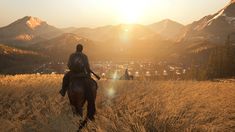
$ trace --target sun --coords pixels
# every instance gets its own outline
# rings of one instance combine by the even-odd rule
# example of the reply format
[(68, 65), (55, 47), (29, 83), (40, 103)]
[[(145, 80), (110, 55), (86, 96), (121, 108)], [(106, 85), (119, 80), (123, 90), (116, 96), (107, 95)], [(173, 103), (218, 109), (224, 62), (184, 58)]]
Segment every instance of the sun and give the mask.
[(146, 4), (147, 3), (143, 0), (119, 0), (117, 4), (116, 5), (116, 9), (118, 17), (118, 20), (123, 23), (135, 23), (141, 20), (141, 18), (144, 14), (147, 7)]

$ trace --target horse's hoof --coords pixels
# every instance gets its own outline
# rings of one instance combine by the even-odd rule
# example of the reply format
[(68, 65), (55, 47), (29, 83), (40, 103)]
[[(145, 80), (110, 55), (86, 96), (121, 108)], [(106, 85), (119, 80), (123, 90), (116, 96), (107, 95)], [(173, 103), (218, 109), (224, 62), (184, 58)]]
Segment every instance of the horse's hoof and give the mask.
[(79, 126), (79, 130), (78, 128), (77, 132), (82, 132), (80, 131), (84, 128), (81, 126)]

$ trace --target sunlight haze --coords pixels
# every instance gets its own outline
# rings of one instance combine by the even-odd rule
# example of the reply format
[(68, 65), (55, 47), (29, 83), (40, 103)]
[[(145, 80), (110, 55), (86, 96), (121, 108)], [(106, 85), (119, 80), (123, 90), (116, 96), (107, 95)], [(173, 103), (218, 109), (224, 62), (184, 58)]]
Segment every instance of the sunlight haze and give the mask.
[(0, 13), (0, 27), (7, 25), (12, 22), (27, 15), (28, 16), (34, 16), (46, 21), (50, 24), (60, 27), (84, 27), (82, 26), (90, 27), (94, 27), (106, 25), (112, 25), (122, 23), (130, 23), (149, 24), (168, 18), (179, 22), (183, 24), (188, 24), (205, 16), (213, 13), (217, 11), (226, 5), (230, 0), (98, 0), (100, 1), (92, 0), (27, 0), (1, 0), (0, 3), (1, 12)]

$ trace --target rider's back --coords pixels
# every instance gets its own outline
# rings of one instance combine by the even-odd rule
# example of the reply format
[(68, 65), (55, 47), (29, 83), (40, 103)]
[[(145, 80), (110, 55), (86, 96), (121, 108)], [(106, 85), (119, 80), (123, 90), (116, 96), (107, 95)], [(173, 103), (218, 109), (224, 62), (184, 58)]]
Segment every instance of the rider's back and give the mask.
[(80, 73), (87, 73), (88, 71), (87, 72), (87, 67), (89, 67), (88, 64), (88, 60), (86, 55), (81, 52), (76, 52), (72, 54), (71, 53), (68, 64), (68, 68), (73, 72)]

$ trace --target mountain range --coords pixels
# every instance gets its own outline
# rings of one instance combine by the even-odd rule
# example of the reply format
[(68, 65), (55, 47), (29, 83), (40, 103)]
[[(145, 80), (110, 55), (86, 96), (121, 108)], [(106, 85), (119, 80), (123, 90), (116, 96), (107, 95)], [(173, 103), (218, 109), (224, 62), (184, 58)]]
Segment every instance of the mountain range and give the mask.
[[(225, 7), (216, 13), (215, 14), (206, 16), (201, 19), (190, 24), (185, 27), (184, 30), (179, 37), (179, 41), (181, 42), (185, 42), (204, 41), (209, 41), (214, 43), (221, 44), (225, 43), (225, 42), (227, 38), (230, 34), (235, 32), (235, 0), (231, 0), (231, 2)], [(232, 36), (233, 38), (235, 37), (233, 36)]]
[[(147, 58), (156, 59), (163, 59), (173, 55), (188, 52), (206, 50), (217, 45), (222, 45), (226, 42), (229, 35), (231, 40), (235, 40), (235, 35), (230, 35), (235, 32), (235, 0), (231, 0), (231, 2), (222, 9), (217, 12), (217, 13), (203, 17), (203, 18), (188, 25), (183, 25), (173, 20), (167, 19), (149, 25), (131, 24), (126, 24), (112, 25), (94, 28), (67, 28), (61, 29), (48, 24), (47, 22), (35, 17), (29, 16), (24, 17), (4, 27), (0, 28), (0, 43), (5, 45), (0, 45), (0, 51), (4, 51), (12, 47), (12, 51), (18, 51), (23, 50), (30, 51), (37, 54), (31, 54), (28, 52), (20, 52), (23, 53), (28, 53), (24, 56), (46, 56), (52, 60), (66, 61), (70, 53), (74, 52), (77, 43), (81, 43), (85, 46), (85, 51), (91, 59), (97, 60), (108, 59), (132, 59), (136, 58), (141, 59)], [(1, 53), (0, 56), (1, 60), (6, 56)], [(18, 55), (13, 52), (9, 52), (13, 56)], [(8, 61), (4, 58), (4, 62)]]

